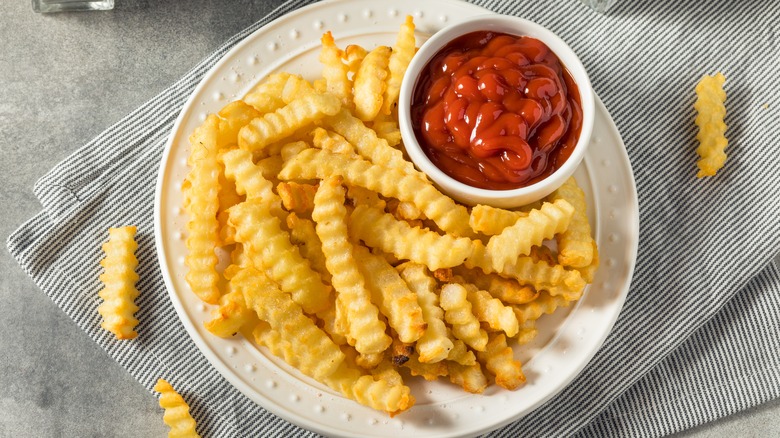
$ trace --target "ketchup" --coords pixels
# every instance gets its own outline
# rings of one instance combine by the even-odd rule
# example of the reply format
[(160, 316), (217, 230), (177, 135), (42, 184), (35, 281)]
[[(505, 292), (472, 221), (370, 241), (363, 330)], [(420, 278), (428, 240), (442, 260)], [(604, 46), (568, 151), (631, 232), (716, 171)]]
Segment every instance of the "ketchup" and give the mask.
[(577, 86), (558, 58), (544, 43), (531, 37), (481, 31), (467, 34), (453, 40), (438, 52), (423, 69), (413, 92), (411, 113), (415, 135), (426, 154), (438, 168), (457, 180), (475, 187), (500, 190), (514, 189), (530, 185), (553, 173), (571, 154), (578, 140), (582, 123), (581, 102)]

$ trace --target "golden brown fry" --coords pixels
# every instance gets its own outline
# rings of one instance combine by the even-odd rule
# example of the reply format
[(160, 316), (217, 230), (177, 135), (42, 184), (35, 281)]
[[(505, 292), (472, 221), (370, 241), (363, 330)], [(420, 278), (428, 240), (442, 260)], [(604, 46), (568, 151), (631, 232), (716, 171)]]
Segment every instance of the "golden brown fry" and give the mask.
[(160, 393), (159, 405), (165, 410), (163, 420), (170, 428), (168, 438), (200, 438), (196, 431), (196, 423), (189, 413), (189, 406), (184, 400), (173, 388), (168, 382), (163, 379), (159, 379), (154, 387), (155, 391)]
[(411, 162), (405, 160), (401, 151), (392, 147), (373, 130), (367, 127), (357, 118), (353, 116), (346, 110), (342, 110), (338, 114), (324, 119), (323, 123), (353, 145), (356, 152), (376, 165), (397, 168), (405, 173), (416, 176), (421, 179), (426, 180), (426, 176), (416, 170)]
[(572, 176), (550, 196), (550, 200), (564, 199), (574, 207), (574, 212), (568, 228), (555, 236), (558, 249), (558, 262), (563, 265), (578, 268), (582, 268), (591, 264), (594, 240), (591, 236), (591, 229), (587, 214), (587, 205), (584, 193)]
[[(564, 295), (573, 299), (580, 296), (586, 285), (579, 271), (567, 270), (560, 265), (551, 266), (545, 261), (535, 261), (530, 257), (518, 257), (512, 264), (506, 265), (500, 274), (504, 276), (518, 280), (521, 284), (531, 285), (537, 291), (547, 290), (554, 295)], [(492, 260), (481, 241), (473, 241), (473, 249), (472, 254), (463, 265), (469, 269), (478, 268), (487, 273), (495, 273)]]
[(469, 219), (472, 230), (487, 235), (493, 235), (500, 234), (506, 228), (515, 224), (519, 219), (528, 215), (524, 212), (512, 211), (485, 205), (477, 205), (472, 208)]
[(314, 197), (317, 191), (318, 186), (309, 184), (301, 184), (294, 182), (282, 182), (277, 185), (277, 192), (285, 209), (289, 211), (301, 214), (309, 214), (314, 207)]
[(493, 374), (497, 385), (509, 390), (515, 390), (521, 385), (525, 383), (526, 379), (522, 371), (520, 362), (514, 359), (514, 355), (512, 349), (506, 344), (506, 338), (504, 334), (491, 334), (485, 351), (476, 353), (480, 361), (484, 364), (486, 369)]
[(101, 245), (106, 257), (99, 262), (105, 271), (98, 277), (104, 286), (97, 294), (103, 301), (98, 307), (98, 311), (103, 319), (101, 327), (111, 332), (119, 339), (131, 339), (137, 336), (136, 328), (138, 321), (133, 314), (139, 309), (134, 300), (139, 296), (139, 292), (134, 285), (139, 278), (135, 271), (138, 263), (134, 253), (138, 246), (134, 239), (136, 231), (136, 226), (127, 226), (118, 228), (109, 228), (109, 240)]
[(418, 301), (422, 311), (422, 315), (427, 327), (422, 337), (417, 341), (416, 346), (420, 362), (429, 363), (439, 362), (447, 358), (454, 345), (448, 335), (446, 326), (444, 322), (444, 312), (439, 306), (439, 298), (436, 292), (436, 282), (431, 276), (424, 265), (408, 262), (396, 267), (403, 279), (417, 296)]
[(395, 168), (390, 168), (323, 150), (308, 149), (301, 152), (294, 158), (286, 162), (279, 176), (282, 180), (323, 178), (335, 174), (342, 175), (346, 184), (361, 186), (377, 192), (387, 197), (394, 197), (412, 203), (420, 209), (426, 217), (431, 219), (445, 231), (460, 236), (467, 236), (472, 233), (468, 225), (468, 213), (465, 208), (439, 192), (430, 183), (415, 176), (406, 174)]
[(376, 192), (362, 187), (352, 185), (354, 186), (348, 186), (347, 197), (353, 206), (362, 205), (383, 210), (386, 206), (386, 202), (380, 198)]
[(545, 262), (550, 266), (554, 266), (558, 264), (557, 256), (555, 254), (550, 248), (544, 245), (532, 246), (530, 251), (529, 256), (534, 262)]
[(289, 104), (294, 101), (314, 94), (319, 94), (311, 83), (299, 75), (291, 75), (287, 80), (281, 94), (283, 100), (285, 104)]
[(366, 285), (371, 293), (372, 301), (377, 304), (381, 312), (386, 317), (391, 328), (397, 333), (400, 340), (405, 343), (411, 343), (417, 341), (425, 332), (426, 324), (423, 318), (423, 312), (418, 302), (417, 295), (412, 292), (398, 273), (383, 257), (372, 254), (364, 247), (356, 245), (355, 250), (356, 261), (365, 279)]
[(560, 199), (552, 203), (544, 203), (541, 209), (531, 211), (527, 217), (521, 218), (513, 225), (505, 229), (498, 235), (492, 236), (486, 248), (491, 255), (495, 271), (502, 271), (506, 265), (510, 264), (519, 256), (528, 255), (532, 245), (541, 245), (544, 239), (550, 239), (556, 234), (565, 230), (569, 223), (574, 212), (574, 208), (566, 200)]
[(327, 267), (332, 275), (332, 283), (337, 292), (337, 306), (341, 305), (347, 310), (348, 332), (348, 339), (361, 354), (382, 353), (389, 345), (392, 340), (385, 333), (386, 326), (379, 318), (378, 309), (372, 302), (363, 277), (356, 261), (355, 249), (349, 241), (346, 223), (346, 209), (344, 205), (345, 192), (338, 177), (331, 177), (321, 183), (314, 200), (315, 204), (312, 216), (316, 223), (316, 231), (321, 241)]
[(724, 103), (727, 95), (723, 89), (725, 78), (721, 72), (713, 76), (705, 75), (695, 87), (697, 99), (693, 106), (697, 112), (695, 122), (699, 129), (696, 138), (700, 143), (695, 152), (701, 157), (697, 163), (699, 170), (696, 177), (714, 176), (718, 170), (724, 166), (727, 157), (724, 151), (728, 143), (725, 133), (727, 127), (724, 121), (726, 110)]
[(468, 293), (465, 287), (456, 283), (450, 283), (443, 286), (440, 293), (440, 306), (445, 312), (445, 320), (451, 327), (453, 335), (464, 342), (476, 351), (483, 351), (487, 343), (488, 339), (486, 331), (481, 328), (479, 321), (473, 312), (471, 303), (467, 298)]
[(243, 100), (248, 104), (255, 108), (261, 114), (273, 112), (285, 105), (281, 97), (284, 86), (291, 75), (288, 73), (276, 73), (269, 76), (246, 95)]
[[(231, 283), (228, 287), (228, 293), (221, 296), (219, 306), (213, 313), (212, 319), (204, 323), (205, 328), (210, 332), (218, 337), (227, 338), (232, 336), (239, 332), (243, 327), (250, 327), (257, 323), (257, 318), (253, 311), (248, 309), (242, 292), (234, 287)], [(230, 281), (241, 281), (241, 268), (236, 265), (231, 265), (227, 270), (226, 278), (231, 275)]]
[(389, 60), (388, 65), (389, 74), (383, 100), (382, 113), (390, 115), (397, 101), (399, 94), (402, 80), (409, 64), (416, 51), (416, 44), (414, 32), (415, 28), (412, 16), (407, 16), (399, 31), (396, 43), (393, 47)]
[(312, 93), (293, 101), (272, 113), (268, 113), (261, 117), (253, 120), (239, 131), (238, 142), (240, 148), (251, 152), (261, 150), (272, 143), (283, 139), (298, 130), (306, 127), (326, 116), (338, 113), (341, 104), (338, 98), (332, 95)]
[(448, 375), (451, 382), (461, 386), (465, 391), (476, 394), (482, 393), (488, 385), (487, 377), (483, 373), (479, 362), (469, 366), (465, 366), (455, 362), (447, 361)]
[(220, 119), (217, 140), (217, 147), (222, 149), (229, 145), (236, 145), (239, 130), (253, 119), (258, 117), (262, 114), (251, 106), (244, 102), (239, 100), (230, 103), (221, 109), (218, 114)]
[(593, 256), (591, 262), (588, 266), (578, 269), (582, 276), (585, 282), (589, 283), (593, 283), (595, 276), (599, 266), (599, 260), (598, 247), (594, 239), (592, 243), (593, 251)]
[(381, 109), (383, 96), (387, 85), (385, 81), (388, 75), (387, 68), (392, 49), (386, 46), (377, 46), (366, 55), (356, 73), (354, 79), (354, 101), (355, 113), (359, 119), (366, 121), (370, 121), (374, 119)]
[(310, 261), (312, 268), (320, 274), (325, 282), (331, 284), (331, 274), (327, 269), (325, 256), (322, 250), (322, 244), (316, 233), (314, 223), (308, 219), (300, 218), (294, 213), (290, 213), (287, 217), (286, 222), (291, 234), (291, 242), (298, 247), (302, 256)]
[[(497, 274), (486, 274), (480, 271), (470, 269), (461, 266), (454, 268), (454, 273), (464, 278), (466, 281), (475, 285), (481, 290), (486, 290), (494, 297), (499, 299), (506, 304), (523, 304), (531, 301), (538, 296), (538, 292), (531, 286), (520, 284), (517, 280), (504, 278)], [(439, 280), (442, 281), (450, 281), (448, 280)]]
[(357, 205), (351, 215), (350, 220), (351, 231), (355, 237), (365, 242), (368, 246), (380, 248), (384, 252), (390, 253), (401, 259), (408, 260), (425, 265), (432, 270), (460, 265), (470, 255), (472, 248), (471, 240), (467, 238), (456, 238), (449, 235), (443, 235), (417, 227), (413, 227), (404, 221), (397, 220), (391, 214), (385, 213), (380, 210), (362, 205)]
[[(472, 306), (473, 313), (479, 321), (486, 322), (492, 330), (497, 330), (504, 331), (508, 337), (512, 337), (516, 335), (519, 329), (519, 323), (511, 307), (505, 305), (498, 299), (491, 296), (487, 291), (479, 290), (475, 285), (467, 284), (462, 284), (466, 289), (468, 293), (467, 297)], [(464, 279), (456, 277), (454, 280), (462, 283)]]
[(188, 251), (184, 261), (188, 271), (185, 278), (193, 291), (201, 300), (211, 304), (216, 304), (221, 293), (218, 286), (220, 276), (216, 270), (217, 258), (215, 250), (220, 241), (219, 236), (217, 214), (219, 207), (219, 182), (220, 166), (217, 158), (218, 150), (216, 145), (219, 119), (214, 115), (210, 115), (203, 124), (190, 137), (191, 151), (188, 159), (191, 169), (187, 178), (192, 183), (188, 192), (190, 201), (186, 209), (189, 217), (187, 224), (188, 235), (186, 243)]
[(291, 244), (287, 233), (282, 230), (279, 219), (271, 214), (270, 207), (262, 203), (247, 201), (231, 208), (229, 222), (236, 228), (236, 239), (243, 244), (247, 254), (255, 266), (262, 269), (267, 276), (278, 283), (282, 290), (290, 294), (295, 302), (302, 307), (307, 313), (312, 314), (327, 307), (331, 289), (323, 283), (320, 277), (310, 266), (310, 262), (302, 257), (297, 248)]
[(425, 363), (420, 361), (417, 354), (414, 354), (409, 357), (409, 360), (402, 365), (410, 370), (411, 375), (416, 376), (420, 376), (429, 381), (437, 380), (440, 377), (448, 376), (448, 370), (447, 361), (442, 360), (434, 363)]
[(358, 45), (348, 45), (344, 51), (344, 60), (348, 66), (348, 70), (349, 74), (353, 79), (368, 52), (362, 47)]
[(476, 357), (473, 351), (469, 350), (466, 344), (461, 339), (454, 339), (448, 330), (448, 335), (453, 342), (453, 346), (448, 355), (447, 360), (466, 366), (473, 366), (476, 362)]
[(362, 375), (359, 370), (349, 367), (346, 363), (342, 363), (339, 369), (335, 373), (324, 380), (327, 385), (341, 392), (348, 398), (355, 400), (359, 403), (377, 410), (383, 411), (393, 416), (408, 409), (414, 405), (415, 400), (409, 388), (402, 384), (395, 384), (382, 380), (375, 380), (371, 375)]
[(344, 52), (338, 48), (330, 31), (328, 31), (321, 37), (322, 48), (319, 59), (323, 66), (322, 75), (326, 82), (328, 92), (340, 98), (344, 106), (351, 107), (352, 99), (352, 82), (348, 79), (349, 67), (343, 62)]
[(280, 199), (273, 191), (273, 184), (263, 176), (262, 172), (258, 167), (253, 164), (252, 155), (250, 152), (239, 149), (233, 149), (221, 153), (219, 157), (224, 166), (226, 177), (234, 182), (238, 194), (246, 196), (247, 200), (258, 200), (271, 205), (274, 210), (280, 210)]
[(313, 143), (315, 147), (322, 149), (328, 150), (334, 153), (338, 153), (350, 155), (356, 155), (357, 153), (352, 145), (340, 135), (326, 130), (322, 128), (315, 128), (313, 132)]
[(232, 283), (236, 290), (243, 294), (247, 307), (253, 309), (259, 318), (269, 324), (271, 329), (278, 332), (282, 340), (288, 342), (292, 357), (282, 357), (289, 363), (297, 368), (303, 373), (320, 381), (334, 373), (345, 358), (344, 354), (325, 332), (318, 327), (291, 298), (289, 294), (282, 292), (275, 283), (259, 271), (252, 268), (242, 270), (246, 273), (237, 275)]
[(371, 128), (375, 131), (377, 136), (387, 142), (389, 146), (396, 147), (401, 143), (401, 136), (397, 114), (393, 113), (387, 115), (380, 111), (371, 124)]
[(513, 305), (512, 307), (518, 320), (521, 324), (525, 324), (529, 322), (535, 321), (544, 314), (550, 314), (560, 307), (566, 307), (572, 302), (563, 296), (554, 296), (543, 290), (537, 299), (529, 303), (521, 305)]

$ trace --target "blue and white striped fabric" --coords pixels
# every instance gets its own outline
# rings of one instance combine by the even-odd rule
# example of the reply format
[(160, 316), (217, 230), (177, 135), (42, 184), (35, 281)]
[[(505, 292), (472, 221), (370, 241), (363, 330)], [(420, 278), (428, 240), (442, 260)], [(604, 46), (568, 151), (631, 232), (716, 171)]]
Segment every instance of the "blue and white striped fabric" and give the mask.
[[(780, 22), (780, 9), (770, 2), (704, 2), (698, 1), (620, 2), (606, 15), (597, 14), (574, 0), (477, 0), (477, 4), (501, 13), (517, 15), (536, 21), (562, 36), (582, 58), (599, 95), (611, 112), (623, 136), (634, 168), (639, 194), (641, 232), (637, 266), (629, 298), (611, 335), (586, 369), (569, 387), (536, 411), (490, 436), (662, 436), (744, 409), (780, 395), (780, 272), (772, 260), (780, 251), (780, 159), (779, 88), (776, 77), (780, 64), (774, 23)], [(229, 385), (199, 352), (177, 320), (157, 266), (152, 227), (153, 189), (164, 142), (180, 109), (203, 75), (236, 43), (271, 20), (312, 1), (293, 0), (229, 40), (174, 85), (106, 131), (44, 176), (34, 188), (44, 209), (8, 238), (8, 247), (25, 271), (83, 330), (150, 390), (158, 376), (165, 375), (186, 396), (203, 436), (314, 436), (264, 411)], [(118, 342), (98, 327), (97, 299), (100, 247), (106, 228), (123, 224), (138, 224), (141, 289), (138, 342)], [(696, 180), (692, 89), (702, 74), (722, 71), (727, 76), (729, 161), (715, 178)]]

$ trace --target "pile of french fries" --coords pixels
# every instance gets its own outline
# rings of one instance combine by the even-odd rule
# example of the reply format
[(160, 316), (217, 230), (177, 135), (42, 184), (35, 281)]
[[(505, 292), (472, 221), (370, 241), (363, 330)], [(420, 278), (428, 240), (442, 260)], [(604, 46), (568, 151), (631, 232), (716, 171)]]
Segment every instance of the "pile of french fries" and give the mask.
[[(209, 116), (191, 137), (190, 171), (183, 185), (187, 221), (187, 280), (194, 294), (216, 308), (206, 328), (221, 338), (243, 333), (302, 372), (366, 406), (394, 415), (411, 407), (415, 400), (404, 380), (417, 375), (429, 380), (444, 378), (472, 393), (481, 393), (491, 382), (513, 391), (526, 381), (513, 350), (536, 336), (535, 320), (578, 299), (598, 266), (598, 255), (587, 218), (584, 194), (572, 179), (544, 201), (513, 212), (481, 205), (469, 209), (444, 195), (404, 157), (395, 110), (402, 76), (415, 51), (414, 23), (408, 16), (393, 47), (379, 46), (369, 51), (356, 45), (340, 49), (329, 32), (322, 37), (323, 77), (312, 82), (290, 73), (271, 74), (242, 99)], [(222, 271), (218, 270), (217, 248), (230, 252), (230, 264)]]

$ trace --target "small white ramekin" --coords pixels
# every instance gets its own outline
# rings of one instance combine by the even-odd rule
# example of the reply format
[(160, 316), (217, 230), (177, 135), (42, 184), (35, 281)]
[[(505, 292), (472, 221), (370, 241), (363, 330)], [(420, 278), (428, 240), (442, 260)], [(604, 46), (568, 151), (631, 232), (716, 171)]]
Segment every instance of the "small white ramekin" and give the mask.
[[(538, 200), (546, 196), (562, 185), (574, 172), (586, 153), (594, 122), (594, 95), (588, 75), (581, 61), (570, 47), (560, 38), (549, 30), (535, 23), (521, 18), (495, 14), (487, 14), (476, 16), (449, 26), (439, 31), (424, 43), (412, 60), (405, 74), (399, 95), (399, 124), (405, 147), (410, 157), (420, 170), (427, 174), (444, 193), (461, 202), (469, 205), (484, 204), (496, 207), (507, 208), (518, 207)], [(494, 190), (477, 188), (458, 181), (440, 170), (427, 156), (417, 140), (413, 130), (411, 119), (411, 109), (412, 95), (419, 75), (428, 62), (448, 43), (459, 36), (476, 31), (493, 31), (519, 36), (530, 36), (543, 42), (554, 52), (571, 75), (579, 90), (583, 116), (583, 120), (579, 139), (571, 155), (556, 171), (541, 181), (522, 188), (507, 190)]]

